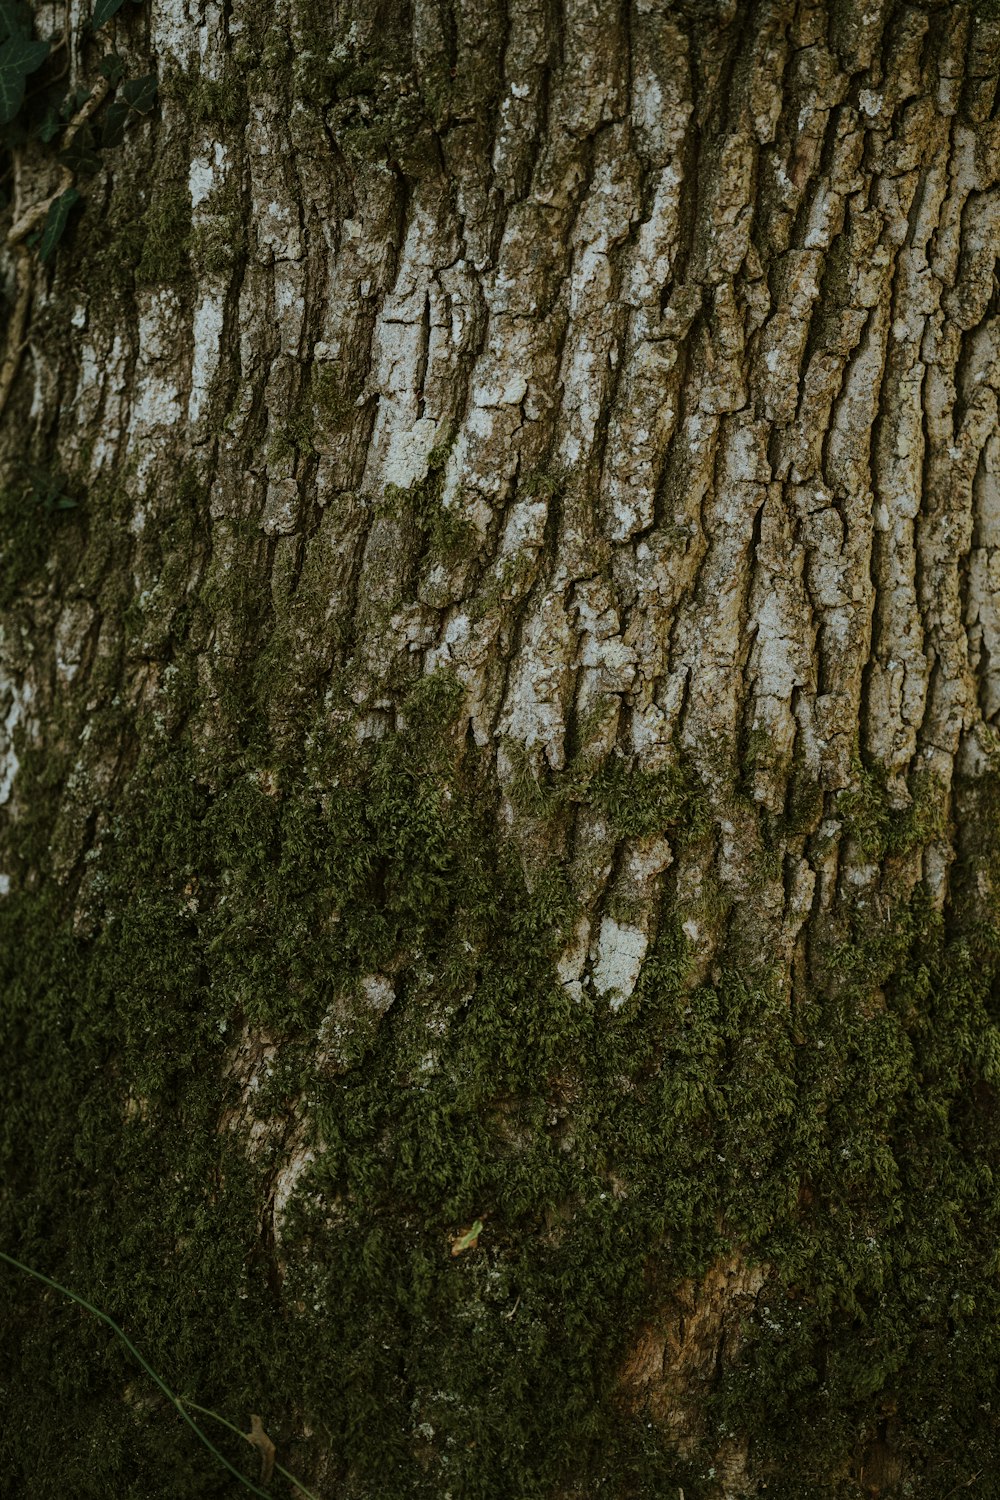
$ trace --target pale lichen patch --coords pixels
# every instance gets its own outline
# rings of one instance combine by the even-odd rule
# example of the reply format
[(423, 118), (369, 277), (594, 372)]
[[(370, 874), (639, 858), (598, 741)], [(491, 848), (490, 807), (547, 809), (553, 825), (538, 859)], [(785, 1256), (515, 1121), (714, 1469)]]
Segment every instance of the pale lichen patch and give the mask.
[(0, 724), (0, 805), (7, 803), (11, 796), (15, 778), (20, 767), (20, 761), (14, 745), (15, 732), (26, 722), (26, 711), (33, 700), (34, 694), (31, 684), (27, 680), (17, 683), (11, 678), (0, 676), (0, 703), (8, 702)]
[(648, 948), (648, 937), (641, 928), (619, 923), (607, 915), (602, 920), (597, 943), (597, 955), (593, 970), (593, 983), (598, 994), (608, 998), (612, 1010), (619, 1010), (634, 991), (642, 963)]

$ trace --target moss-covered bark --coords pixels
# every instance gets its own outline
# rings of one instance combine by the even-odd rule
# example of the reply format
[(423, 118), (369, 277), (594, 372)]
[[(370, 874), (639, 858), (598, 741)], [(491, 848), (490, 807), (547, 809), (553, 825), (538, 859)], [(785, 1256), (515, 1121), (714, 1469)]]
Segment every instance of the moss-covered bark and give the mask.
[[(985, 1493), (998, 1457), (997, 1141), (1000, 780), (996, 561), (1000, 22), (983, 4), (591, 4), (233, 5), (202, 16), (156, 1), (120, 12), (115, 43), (134, 71), (157, 68), (161, 105), (94, 178), (83, 219), (34, 287), (30, 337), (3, 421), (0, 735), (1, 1247), (104, 1307), (176, 1391), (245, 1425), (260, 1413), (285, 1465), (325, 1497), (851, 1497)], [(12, 1496), (225, 1496), (235, 1490), (110, 1333), (75, 1306), (6, 1270), (0, 1279), (7, 1357), (0, 1372), (0, 1467)], [(70, 67), (85, 80), (98, 52), (81, 34)], [(232, 1460), (254, 1473), (257, 1457), (223, 1436)]]

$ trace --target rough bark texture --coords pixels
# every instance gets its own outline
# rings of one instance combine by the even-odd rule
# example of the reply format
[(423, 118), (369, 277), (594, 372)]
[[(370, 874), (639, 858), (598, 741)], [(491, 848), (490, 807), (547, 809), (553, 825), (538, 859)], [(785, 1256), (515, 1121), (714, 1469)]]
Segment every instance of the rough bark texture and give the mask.
[[(159, 109), (107, 156), (55, 261), (34, 273), (27, 338), (3, 421), (3, 565), (0, 1246), (81, 1291), (119, 1320), (174, 1389), (243, 1423), (259, 1412), (283, 1462), (324, 1497), (928, 1496), (992, 1493), (997, 1456), (1000, 1001), (996, 990), (1000, 764), (1000, 117), (1000, 21), (990, 4), (745, 0), (154, 0), (118, 13), (116, 43), (132, 71), (159, 73)], [(224, 1496), (234, 1488), (99, 1324), (5, 1273), (0, 1460), (10, 1496)], [(42, 148), (19, 155), (10, 224), (52, 189)], [(72, 79), (92, 82), (104, 42), (87, 37), (73, 0)], [(6, 261), (12, 325), (23, 258)]]

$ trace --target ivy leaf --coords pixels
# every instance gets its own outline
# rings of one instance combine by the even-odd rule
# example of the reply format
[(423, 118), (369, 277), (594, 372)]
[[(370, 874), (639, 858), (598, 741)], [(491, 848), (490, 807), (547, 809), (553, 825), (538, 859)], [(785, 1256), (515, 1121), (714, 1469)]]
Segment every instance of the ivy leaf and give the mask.
[(30, 7), (21, 0), (0, 0), (0, 43), (20, 32), (27, 34), (31, 29), (31, 14)]
[(75, 188), (71, 187), (50, 202), (42, 233), (39, 249), (39, 258), (44, 263), (50, 258), (66, 227), (71, 210), (81, 197)]
[(25, 466), (28, 484), (25, 493), (30, 495), (31, 499), (47, 511), (76, 508), (78, 502), (67, 493), (67, 482), (64, 476), (59, 470), (32, 464)]
[(129, 106), (119, 100), (114, 100), (108, 107), (104, 116), (101, 139), (102, 148), (106, 149), (120, 144), (124, 136), (125, 127), (130, 113)]
[(150, 112), (155, 101), (157, 86), (157, 78), (155, 74), (127, 81), (122, 87), (121, 92), (122, 97), (129, 106), (141, 113), (145, 114)]
[(58, 160), (75, 173), (89, 173), (98, 169), (100, 165), (95, 136), (90, 124), (86, 123), (78, 130), (69, 146), (58, 154)]
[(91, 97), (90, 91), (82, 87), (77, 89), (65, 97), (60, 106), (60, 116), (68, 121)]
[(41, 123), (36, 130), (36, 134), (40, 140), (47, 144), (58, 134), (61, 128), (59, 116), (50, 104)]
[(50, 49), (50, 42), (46, 40), (34, 40), (23, 33), (15, 32), (0, 47), (0, 66), (17, 70), (26, 75), (35, 71), (45, 61)]
[(48, 41), (34, 41), (22, 33), (14, 32), (0, 46), (0, 125), (10, 124), (17, 115), (24, 97), (27, 76), (41, 66), (51, 49)]
[(107, 23), (122, 7), (124, 0), (95, 0), (92, 17), (92, 24), (95, 31), (99, 29)]
[(0, 125), (10, 124), (16, 117), (24, 97), (25, 87), (25, 75), (17, 73), (9, 73), (0, 66)]
[(124, 74), (124, 61), (117, 53), (112, 52), (103, 57), (99, 66), (100, 75), (109, 81), (111, 87), (116, 87)]

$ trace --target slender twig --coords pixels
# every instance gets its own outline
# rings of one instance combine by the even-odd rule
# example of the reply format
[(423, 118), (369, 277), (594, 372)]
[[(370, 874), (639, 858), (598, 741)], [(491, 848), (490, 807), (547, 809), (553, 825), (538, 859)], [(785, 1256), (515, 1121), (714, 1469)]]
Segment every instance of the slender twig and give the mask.
[[(190, 1427), (207, 1450), (252, 1493), (266, 1500), (273, 1500), (273, 1496), (256, 1485), (238, 1470), (214, 1445), (184, 1408), (189, 1405), (203, 1414), (211, 1417), (242, 1437), (248, 1437), (226, 1419), (211, 1411), (176, 1395), (153, 1369), (117, 1323), (107, 1314), (76, 1292), (0, 1250), (0, 1259), (73, 1300), (104, 1322), (124, 1344)], [(318, 1500), (296, 1479), (280, 1466), (275, 1465), (279, 1472), (291, 1481), (308, 1500)]]

